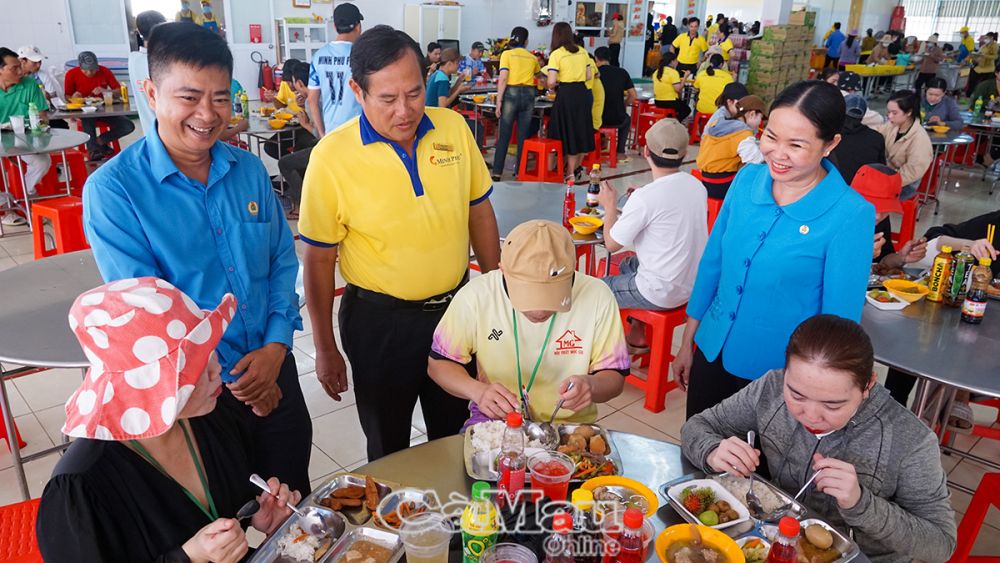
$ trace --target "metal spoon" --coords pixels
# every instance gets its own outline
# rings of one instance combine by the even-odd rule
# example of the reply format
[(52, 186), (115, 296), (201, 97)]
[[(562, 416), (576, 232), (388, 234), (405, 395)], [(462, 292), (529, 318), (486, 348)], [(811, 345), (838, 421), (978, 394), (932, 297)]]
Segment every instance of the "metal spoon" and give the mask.
[[(316, 537), (324, 537), (331, 534), (336, 523), (330, 519), (327, 512), (324, 512), (314, 507), (308, 507), (303, 510), (300, 510), (289, 502), (285, 505), (299, 517), (297, 524), (304, 532)], [(265, 492), (273, 496), (267, 483), (258, 474), (251, 474), (249, 481), (261, 489)]]
[[(755, 472), (751, 471), (749, 477), (749, 487), (746, 496), (747, 505), (751, 515), (758, 519), (760, 515), (766, 514), (761, 501), (753, 489), (755, 478)], [(752, 430), (747, 433), (747, 442), (753, 449), (755, 438), (755, 432)]]
[[(525, 429), (526, 433), (530, 439), (536, 440), (540, 442), (548, 449), (553, 449), (559, 445), (559, 438), (558, 433), (553, 425), (554, 420), (558, 412), (563, 406), (565, 399), (560, 399), (548, 422), (529, 422)], [(566, 391), (573, 389), (575, 383), (571, 382), (567, 387)]]

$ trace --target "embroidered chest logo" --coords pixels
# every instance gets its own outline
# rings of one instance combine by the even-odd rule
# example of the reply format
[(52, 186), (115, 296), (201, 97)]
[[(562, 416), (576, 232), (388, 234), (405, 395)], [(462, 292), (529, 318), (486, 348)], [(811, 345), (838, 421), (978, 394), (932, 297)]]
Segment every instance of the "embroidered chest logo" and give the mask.
[(453, 155), (444, 156), (432, 155), (429, 160), (430, 164), (439, 167), (448, 167), (458, 165), (462, 159), (462, 154), (455, 154)]
[(582, 345), (582, 339), (576, 335), (575, 330), (567, 330), (556, 340), (557, 346), (554, 354), (558, 356), (563, 355), (581, 355), (584, 353)]
[(250, 201), (247, 206), (247, 209), (250, 214), (255, 217), (259, 214), (259, 208), (257, 202), (253, 201)]
[(499, 342), (500, 338), (503, 334), (503, 331), (500, 331), (496, 329), (492, 329), (488, 337), (488, 340), (493, 340)]

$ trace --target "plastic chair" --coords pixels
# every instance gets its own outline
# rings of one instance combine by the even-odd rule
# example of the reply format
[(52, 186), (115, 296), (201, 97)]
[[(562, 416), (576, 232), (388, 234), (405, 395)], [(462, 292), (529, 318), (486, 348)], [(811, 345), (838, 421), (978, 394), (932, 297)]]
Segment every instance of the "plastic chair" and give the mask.
[[(715, 221), (720, 211), (724, 201), (723, 199), (708, 197), (708, 215), (707, 220), (709, 233), (711, 232)], [(722, 178), (713, 179), (705, 177), (699, 169), (692, 169), (691, 174), (704, 184), (731, 184), (736, 174)]]
[(37, 542), (35, 531), (35, 525), (40, 499), (33, 499), (0, 507), (0, 560), (9, 563), (34, 563), (43, 561)]
[(902, 201), (903, 213), (899, 232), (892, 232), (892, 242), (895, 247), (899, 248), (914, 238), (918, 207), (917, 202), (917, 198), (914, 197), (908, 200)]
[[(595, 132), (595, 150), (587, 154), (582, 163), (583, 168), (589, 168), (594, 164), (608, 163), (610, 168), (617, 168), (617, 154), (618, 130), (614, 128), (602, 128)], [(608, 149), (604, 151), (604, 140), (606, 137), (608, 141)]]
[[(533, 137), (525, 140), (522, 150), (522, 155), (519, 167), (518, 177), (519, 181), (551, 182), (562, 183), (564, 179), (563, 175), (564, 161), (561, 141), (554, 139), (545, 139)], [(548, 166), (548, 158), (553, 152), (556, 156), (556, 166), (554, 170)], [(533, 169), (528, 168), (529, 155), (535, 155), (535, 165)]]
[(690, 129), (689, 144), (696, 144), (700, 143), (702, 132), (704, 128), (711, 116), (711, 114), (696, 112), (691, 122)]
[[(7, 177), (9, 193), (16, 199), (23, 199), (25, 191), (21, 180), (21, 176), (18, 172), (16, 159), (5, 158), (3, 161), (4, 170)], [(53, 164), (35, 187), (37, 196), (56, 195), (62, 191), (64, 193), (65, 186), (58, 179), (58, 172)], [(22, 171), (26, 168), (27, 167), (22, 167)], [(55, 158), (59, 158), (57, 154)], [(61, 164), (61, 157), (59, 161)]]
[[(6, 425), (2, 416), (0, 416), (0, 440), (7, 441), (7, 432)], [(15, 435), (18, 442), (18, 447), (23, 448), (27, 445), (21, 436), (18, 429), (15, 423), (14, 427)], [(10, 450), (10, 444), (6, 443), (8, 450)], [(1, 557), (0, 560), (4, 560)]]
[(957, 546), (948, 563), (981, 562), (1000, 563), (1000, 556), (971, 556), (970, 552), (982, 527), (986, 516), (992, 505), (1000, 509), (1000, 473), (985, 473), (958, 527)]
[[(77, 151), (65, 151), (67, 169), (63, 172), (68, 175), (71, 191), (71, 195), (78, 197), (82, 197), (83, 188), (89, 175), (85, 155)], [(51, 156), (53, 169), (63, 164), (63, 160), (61, 155), (57, 153)], [(65, 183), (60, 181), (60, 192)]]
[[(39, 201), (31, 206), (34, 248), (34, 258), (38, 259), (59, 254), (81, 250), (90, 248), (85, 238), (82, 218), (82, 199), (74, 196), (56, 198)], [(46, 242), (46, 234), (43, 219), (48, 219), (52, 224), (54, 243), (54, 248), (49, 248)]]
[(675, 358), (672, 351), (674, 329), (686, 323), (686, 305), (665, 311), (658, 311), (635, 309), (621, 309), (620, 314), (627, 332), (630, 317), (645, 324), (647, 340), (651, 351), (641, 356), (640, 366), (648, 367), (646, 380), (629, 373), (625, 381), (646, 392), (644, 408), (655, 413), (663, 411), (665, 407), (665, 397), (667, 393), (678, 387), (676, 380), (670, 378), (669, 366)]
[(646, 145), (645, 138), (646, 133), (654, 124), (660, 120), (668, 117), (672, 117), (676, 118), (676, 111), (668, 108), (663, 108), (651, 107), (640, 114), (637, 129), (637, 138), (636, 143), (638, 147), (643, 147)]

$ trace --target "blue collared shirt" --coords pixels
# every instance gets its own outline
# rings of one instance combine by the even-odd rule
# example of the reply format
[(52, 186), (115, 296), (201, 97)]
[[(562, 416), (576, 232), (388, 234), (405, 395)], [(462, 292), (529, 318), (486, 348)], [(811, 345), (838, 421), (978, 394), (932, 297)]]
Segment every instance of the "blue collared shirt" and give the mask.
[(694, 340), (709, 361), (715, 361), (721, 352), (725, 370), (744, 379), (757, 379), (770, 370), (784, 367), (784, 353), (791, 333), (804, 320), (822, 312), (860, 321), (871, 263), (874, 207), (848, 186), (829, 160), (822, 160), (827, 175), (817, 186), (796, 202), (779, 207), (772, 194), (772, 179), (766, 164), (747, 165), (736, 175), (711, 233), (698, 270), (686, 313), (701, 322)]
[(83, 199), (85, 231), (104, 281), (152, 275), (169, 281), (190, 296), (203, 309), (215, 309), (225, 293), (234, 293), (239, 303), (237, 313), (217, 349), (226, 383), (239, 378), (227, 374), (244, 355), (274, 341), (291, 347), (293, 331), (302, 327), (295, 287), (298, 265), (293, 238), (262, 162), (252, 154), (217, 141), (211, 150), (211, 164), (207, 186), (180, 173), (154, 128), (140, 140), (92, 174), (86, 182)]
[(475, 80), (476, 77), (484, 73), (486, 69), (484, 61), (481, 59), (473, 59), (471, 55), (467, 55), (459, 61), (458, 74), (460, 75), (465, 72), (466, 67), (472, 69), (472, 80)]

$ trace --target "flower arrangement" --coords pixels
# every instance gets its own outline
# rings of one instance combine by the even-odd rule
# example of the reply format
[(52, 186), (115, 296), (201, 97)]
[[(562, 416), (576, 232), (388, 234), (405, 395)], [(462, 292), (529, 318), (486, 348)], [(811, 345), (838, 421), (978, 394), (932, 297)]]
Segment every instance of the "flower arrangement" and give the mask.
[(503, 38), (489, 39), (486, 40), (487, 51), (486, 49), (486, 55), (492, 60), (499, 60), (500, 55), (507, 49), (510, 40), (508, 36)]

